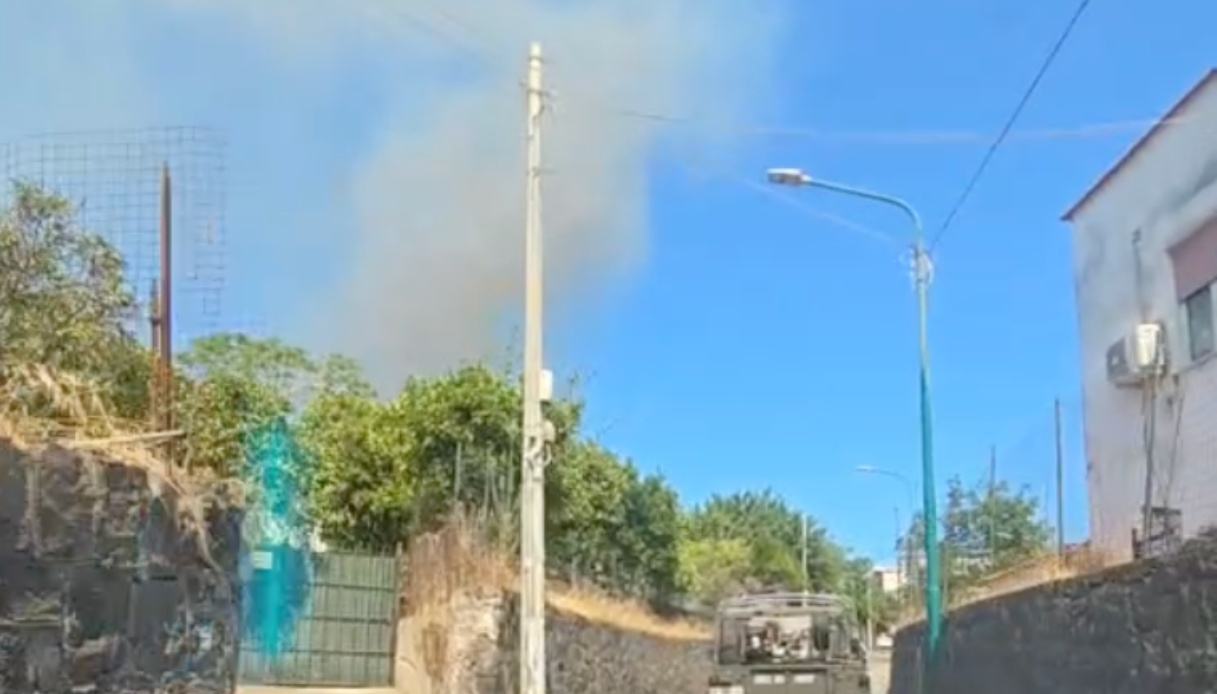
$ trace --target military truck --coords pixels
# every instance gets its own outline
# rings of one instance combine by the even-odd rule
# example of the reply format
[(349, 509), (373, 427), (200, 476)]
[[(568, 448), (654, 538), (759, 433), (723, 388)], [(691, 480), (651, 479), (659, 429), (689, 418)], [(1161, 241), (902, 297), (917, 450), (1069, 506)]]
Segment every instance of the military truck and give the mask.
[(838, 595), (782, 592), (754, 594), (725, 599), (718, 607), (716, 616), (715, 665), (709, 684), (709, 694), (869, 694), (871, 687), (866, 654), (852, 616), (851, 602)]

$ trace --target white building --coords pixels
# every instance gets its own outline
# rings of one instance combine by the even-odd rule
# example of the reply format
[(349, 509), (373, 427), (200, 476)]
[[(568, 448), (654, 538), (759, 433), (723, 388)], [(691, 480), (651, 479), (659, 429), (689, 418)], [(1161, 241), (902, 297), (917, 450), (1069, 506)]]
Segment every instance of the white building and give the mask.
[(1081, 352), (1091, 538), (1094, 547), (1122, 558), (1133, 554), (1134, 532), (1140, 535), (1146, 498), (1151, 499), (1151, 536), (1163, 517), (1185, 537), (1217, 522), (1217, 364), (1214, 337), (1214, 283), (1217, 279), (1217, 71), (1210, 71), (1063, 216), (1071, 224)]
[(900, 589), (906, 582), (899, 569), (891, 567), (876, 567), (873, 571), (873, 580), (876, 586), (884, 593), (892, 593)]

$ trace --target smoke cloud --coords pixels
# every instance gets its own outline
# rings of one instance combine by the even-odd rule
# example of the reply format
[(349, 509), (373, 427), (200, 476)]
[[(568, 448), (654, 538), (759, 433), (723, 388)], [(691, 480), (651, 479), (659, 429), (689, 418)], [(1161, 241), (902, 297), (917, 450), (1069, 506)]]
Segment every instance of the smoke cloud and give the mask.
[[(380, 97), (372, 130), (357, 138), (362, 145), (341, 194), (349, 222), (326, 239), (337, 267), (331, 285), (314, 287), (295, 310), (309, 323), (313, 346), (344, 351), (362, 360), (379, 385), (393, 389), (406, 374), (433, 372), (464, 360), (499, 354), (522, 289), (524, 166), (524, 79), (527, 47), (533, 39), (543, 44), (548, 95), (543, 137), (547, 294), (552, 307), (570, 307), (605, 283), (626, 281), (647, 255), (648, 170), (659, 149), (699, 135), (690, 127), (670, 127), (621, 112), (681, 114), (724, 125), (766, 101), (770, 56), (779, 23), (776, 12), (739, 0), (164, 0), (157, 10), (198, 24), (198, 31), (221, 31), (295, 79), (324, 81), (335, 95), (350, 72), (331, 68), (338, 63), (375, 65)], [(120, 48), (112, 46), (124, 60), (101, 80), (137, 82), (128, 72), (143, 58)], [(109, 15), (115, 37), (134, 31)], [(108, 58), (95, 52), (91, 70)]]

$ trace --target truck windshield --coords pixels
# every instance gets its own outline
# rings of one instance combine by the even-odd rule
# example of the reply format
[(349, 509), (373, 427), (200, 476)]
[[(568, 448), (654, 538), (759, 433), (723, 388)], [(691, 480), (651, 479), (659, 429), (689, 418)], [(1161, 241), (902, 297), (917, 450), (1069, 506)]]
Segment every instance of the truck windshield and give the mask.
[(842, 625), (837, 618), (827, 614), (805, 614), (790, 616), (771, 617), (761, 616), (720, 618), (717, 654), (719, 664), (774, 664), (810, 661), (824, 659), (832, 652)]

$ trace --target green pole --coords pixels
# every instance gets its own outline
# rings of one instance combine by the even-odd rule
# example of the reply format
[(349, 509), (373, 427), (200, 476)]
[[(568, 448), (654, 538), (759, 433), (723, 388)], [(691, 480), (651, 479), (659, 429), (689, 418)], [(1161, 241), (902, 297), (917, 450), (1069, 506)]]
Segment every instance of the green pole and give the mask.
[(919, 395), (921, 452), (923, 493), (924, 543), (926, 558), (924, 582), (925, 603), (927, 616), (925, 659), (924, 666), (927, 671), (936, 660), (940, 646), (943, 616), (940, 558), (938, 554), (938, 522), (934, 478), (932, 424), (930, 401), (929, 352), (927, 336), (928, 290), (931, 269), (924, 241), (924, 232), (919, 215), (907, 202), (898, 198), (858, 188), (812, 178), (800, 169), (770, 169), (767, 176), (771, 182), (783, 185), (813, 186), (894, 206), (906, 214), (914, 228), (913, 256), (918, 316), (919, 346)]
[(924, 241), (924, 232), (919, 215), (908, 203), (901, 199), (870, 191), (806, 177), (806, 184), (887, 204), (899, 208), (907, 215), (914, 227), (913, 260), (917, 303), (919, 350), (919, 393), (921, 454), (923, 491), (924, 545), (926, 568), (924, 579), (924, 593), (926, 612), (926, 642), (924, 666), (928, 669), (935, 660), (939, 650), (943, 619), (940, 559), (938, 552), (938, 523), (934, 477), (934, 465), (929, 370), (929, 351), (927, 335), (928, 289), (931, 268)]
[(925, 249), (921, 227), (918, 223), (914, 252), (914, 266), (918, 311), (919, 347), (919, 388), (921, 455), (923, 483), (923, 512), (925, 519), (924, 548), (926, 555), (925, 598), (926, 606), (926, 634), (927, 642), (925, 667), (928, 671), (937, 657), (941, 636), (943, 608), (942, 604), (940, 558), (938, 550), (938, 523), (934, 477), (933, 445), (929, 374), (929, 352), (927, 334), (929, 262)]

